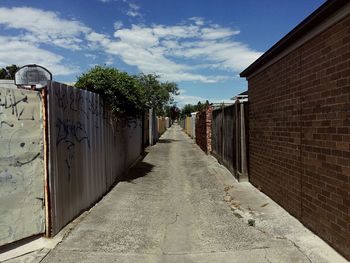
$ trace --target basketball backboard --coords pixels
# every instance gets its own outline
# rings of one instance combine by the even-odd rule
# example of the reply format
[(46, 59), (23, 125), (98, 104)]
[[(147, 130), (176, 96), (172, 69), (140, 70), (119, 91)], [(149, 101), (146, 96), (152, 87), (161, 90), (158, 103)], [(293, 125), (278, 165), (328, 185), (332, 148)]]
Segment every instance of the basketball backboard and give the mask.
[(48, 70), (43, 67), (39, 65), (33, 64), (29, 64), (31, 65), (26, 65), (20, 68), (19, 68), (15, 74), (15, 83), (18, 87), (33, 88), (39, 88), (43, 87), (47, 85), (47, 81), (52, 80), (52, 75)]

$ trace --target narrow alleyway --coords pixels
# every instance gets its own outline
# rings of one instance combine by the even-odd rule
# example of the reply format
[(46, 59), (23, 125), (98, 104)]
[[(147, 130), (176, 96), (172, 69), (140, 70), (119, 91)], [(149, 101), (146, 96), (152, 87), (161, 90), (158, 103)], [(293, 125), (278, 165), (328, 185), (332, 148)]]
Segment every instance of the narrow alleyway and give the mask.
[(175, 125), (163, 135), (157, 145), (151, 147), (146, 157), (130, 171), (127, 180), (121, 182), (94, 207), (69, 234), (61, 243), (44, 258), (43, 262), (310, 262), (295, 246), (286, 240), (274, 238), (251, 226), (235, 215), (224, 201), (225, 193), (218, 183), (215, 177), (210, 174), (206, 155), (182, 132), (179, 126)]

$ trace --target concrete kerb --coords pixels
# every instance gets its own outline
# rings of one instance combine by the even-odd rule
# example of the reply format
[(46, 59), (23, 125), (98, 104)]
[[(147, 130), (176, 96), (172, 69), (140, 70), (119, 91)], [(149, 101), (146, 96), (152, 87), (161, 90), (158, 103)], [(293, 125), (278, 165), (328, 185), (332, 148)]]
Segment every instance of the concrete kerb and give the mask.
[(50, 250), (54, 248), (65, 239), (74, 228), (89, 214), (90, 210), (83, 213), (78, 217), (62, 229), (55, 237), (51, 238), (41, 237), (37, 239), (27, 243), (23, 245), (7, 251), (0, 255), (0, 262), (9, 262), (16, 259), (16, 262), (40, 262), (50, 251)]
[(294, 246), (312, 262), (349, 262), (324, 241), (305, 227), (301, 222), (291, 215), (266, 195), (253, 186), (250, 182), (238, 182), (226, 167), (220, 164), (213, 156), (205, 154), (198, 145), (191, 141), (202, 153), (202, 157), (207, 159), (208, 166), (210, 175), (215, 176), (219, 185), (223, 190), (223, 199), (230, 207), (234, 215), (244, 221), (249, 225), (276, 239), (284, 239), (288, 241)]

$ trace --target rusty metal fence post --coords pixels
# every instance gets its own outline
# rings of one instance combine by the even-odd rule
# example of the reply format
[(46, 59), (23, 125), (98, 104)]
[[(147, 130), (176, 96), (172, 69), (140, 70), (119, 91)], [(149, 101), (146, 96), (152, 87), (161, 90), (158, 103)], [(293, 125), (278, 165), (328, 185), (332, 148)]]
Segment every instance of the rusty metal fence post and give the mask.
[(44, 187), (45, 209), (45, 235), (46, 237), (50, 237), (52, 236), (51, 229), (52, 228), (51, 223), (52, 222), (51, 217), (51, 210), (50, 193), (49, 170), (49, 155), (48, 120), (48, 114), (47, 91), (47, 87), (46, 87), (42, 89), (40, 94), (42, 99), (42, 103), (43, 125), (43, 137), (44, 159)]

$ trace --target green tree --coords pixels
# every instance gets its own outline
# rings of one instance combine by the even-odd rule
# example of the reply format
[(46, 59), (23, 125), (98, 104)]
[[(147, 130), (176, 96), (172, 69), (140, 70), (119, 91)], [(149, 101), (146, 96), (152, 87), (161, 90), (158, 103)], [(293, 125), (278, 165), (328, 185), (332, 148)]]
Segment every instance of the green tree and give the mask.
[(137, 76), (130, 76), (128, 73), (119, 71), (115, 68), (96, 66), (80, 76), (79, 77), (75, 85), (77, 88), (86, 89), (102, 95), (105, 100), (111, 107), (114, 113), (126, 115), (131, 117), (138, 116), (147, 109), (154, 108), (157, 115), (165, 115), (166, 106), (170, 106), (173, 101), (173, 96), (178, 94), (178, 88), (176, 83), (170, 82), (159, 82), (159, 76), (152, 74), (141, 74)]
[(183, 118), (187, 116), (191, 116), (191, 113), (196, 111), (196, 106), (191, 104), (188, 104), (184, 105), (184, 106), (181, 111), (181, 117)]
[(10, 79), (14, 79), (15, 78), (15, 74), (16, 72), (19, 68), (17, 65), (13, 64), (11, 65), (6, 67), (6, 68), (9, 73), (9, 75)]
[(206, 102), (204, 104), (199, 101), (196, 105), (190, 104), (185, 104), (181, 111), (181, 117), (184, 118), (187, 116), (191, 116), (192, 111), (193, 112), (197, 112), (203, 110), (203, 109), (208, 107), (210, 104), (208, 100), (206, 100)]
[(171, 105), (167, 105), (164, 107), (165, 111), (165, 116), (171, 118), (169, 119), (174, 120), (178, 118), (180, 113), (180, 109), (175, 105), (169, 106)]
[(167, 82), (161, 83), (158, 76), (153, 74), (146, 74), (148, 75), (142, 73), (136, 77), (144, 91), (145, 96), (146, 104), (148, 108), (153, 108), (157, 115), (165, 115), (165, 107), (173, 103), (174, 99), (174, 95), (178, 95), (178, 87), (176, 83), (171, 82)]
[(113, 112), (117, 114), (120, 114), (132, 117), (140, 115), (147, 105), (146, 104), (144, 89), (136, 79), (125, 72), (121, 72), (114, 68), (96, 66), (80, 76), (79, 76), (75, 85), (77, 88), (86, 89), (101, 94), (105, 100), (111, 107)]
[(6, 68), (1, 68), (0, 71), (0, 79), (14, 79), (15, 77), (15, 75), (16, 71), (20, 68), (17, 65), (13, 64), (11, 65), (4, 67)]
[(169, 105), (165, 105), (164, 108), (164, 116), (169, 117), (170, 117), (171, 113), (171, 108), (173, 107)]
[(180, 113), (180, 109), (175, 105), (173, 105), (170, 109), (170, 118), (173, 120), (175, 120), (179, 118)]
[(199, 101), (196, 106), (195, 109), (196, 107), (196, 111), (200, 111), (206, 106)]
[(2, 68), (0, 70), (0, 79), (5, 79), (7, 75), (7, 73), (6, 69)]

